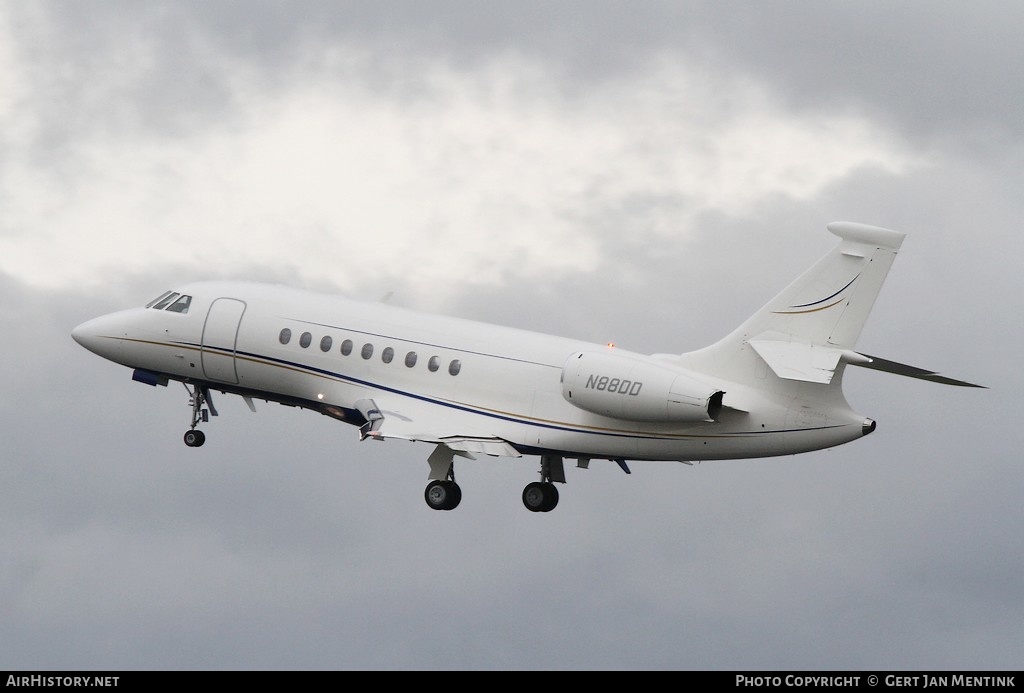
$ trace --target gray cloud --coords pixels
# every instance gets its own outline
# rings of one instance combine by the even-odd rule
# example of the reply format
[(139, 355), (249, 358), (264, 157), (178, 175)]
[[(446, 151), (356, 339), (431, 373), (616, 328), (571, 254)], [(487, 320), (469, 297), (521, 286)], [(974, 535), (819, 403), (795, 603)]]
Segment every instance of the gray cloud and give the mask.
[(15, 30), (44, 28), (41, 42), (21, 48), (47, 71), (36, 75), (50, 104), (78, 107), (57, 115), (123, 128), (142, 114), (144, 124), (165, 129), (201, 126), (206, 119), (228, 114), (233, 96), (228, 77), (241, 68), (272, 89), (301, 78), (303, 69), (318, 68), (324, 56), (350, 45), (369, 50), (375, 57), (358, 70), (337, 73), (339, 80), (366, 80), (381, 89), (416, 89), (416, 64), (439, 60), (463, 67), (504, 54), (519, 54), (540, 62), (565, 90), (579, 97), (597, 81), (624, 80), (648, 68), (652, 57), (665, 56), (703, 66), (712, 78), (731, 73), (767, 83), (775, 95), (800, 110), (846, 109), (893, 122), (904, 136), (930, 146), (1006, 145), (1020, 138), (1020, 92), (1010, 76), (1020, 72), (1022, 58), (1014, 40), (1024, 21), (1021, 8), (1007, 3), (862, 3), (855, 5), (785, 2), (770, 4), (648, 2), (641, 10), (626, 2), (430, 3), (270, 3), (138, 4), (116, 3), (10, 6)]

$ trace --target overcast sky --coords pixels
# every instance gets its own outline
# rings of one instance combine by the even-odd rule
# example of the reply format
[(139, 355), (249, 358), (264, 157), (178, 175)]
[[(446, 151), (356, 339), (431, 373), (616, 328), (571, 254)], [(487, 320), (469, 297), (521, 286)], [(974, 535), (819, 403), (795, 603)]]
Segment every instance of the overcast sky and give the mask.
[[(1024, 195), (1024, 4), (1017, 2), (259, 2), (0, 2), (0, 316), (7, 338), (0, 369), (0, 669), (1020, 669), (1024, 640), (1022, 289)], [(309, 412), (222, 396), (202, 449), (183, 446), (190, 411), (183, 387), (149, 388), (73, 343), (68, 332), (87, 318), (144, 302), (186, 280), (231, 277), (283, 283), (433, 311), (658, 352), (695, 349), (723, 336), (835, 244), (824, 226), (839, 219), (904, 230), (908, 235), (858, 348), (991, 387), (971, 391), (850, 368), (845, 391), (855, 410), (879, 421), (875, 434), (840, 448), (790, 457), (700, 464), (634, 463), (629, 477), (609, 462), (570, 470), (556, 511), (532, 515), (520, 504), (521, 487), (538, 477), (536, 457), (458, 463), (463, 502), (455, 512), (434, 512), (423, 501), (430, 445), (358, 441), (355, 429)]]

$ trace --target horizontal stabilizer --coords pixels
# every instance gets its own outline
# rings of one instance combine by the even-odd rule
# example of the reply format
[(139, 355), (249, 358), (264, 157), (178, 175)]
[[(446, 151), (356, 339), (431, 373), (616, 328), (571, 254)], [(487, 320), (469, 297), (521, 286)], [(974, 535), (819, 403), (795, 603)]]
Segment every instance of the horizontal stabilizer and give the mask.
[(826, 384), (830, 383), (845, 350), (810, 344), (767, 339), (749, 340), (750, 345), (767, 364), (778, 377), (785, 379)]
[(940, 375), (935, 372), (865, 354), (864, 356), (870, 361), (864, 362), (853, 362), (854, 365), (913, 378), (955, 386), (987, 389), (987, 387), (980, 385), (953, 379)]
[(983, 386), (942, 376), (935, 372), (841, 348), (772, 339), (756, 339), (748, 342), (779, 378), (798, 381), (826, 384), (831, 382), (840, 363), (848, 364), (895, 374), (954, 386), (984, 388)]

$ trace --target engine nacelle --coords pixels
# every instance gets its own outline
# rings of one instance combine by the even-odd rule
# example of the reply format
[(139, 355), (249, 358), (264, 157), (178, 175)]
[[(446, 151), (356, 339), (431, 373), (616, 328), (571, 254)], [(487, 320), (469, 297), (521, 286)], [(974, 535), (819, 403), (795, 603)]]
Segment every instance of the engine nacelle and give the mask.
[(692, 376), (646, 359), (611, 353), (577, 352), (568, 359), (562, 373), (562, 395), (568, 402), (586, 411), (610, 417), (632, 421), (681, 423), (715, 421), (720, 413), (724, 392), (709, 386)]

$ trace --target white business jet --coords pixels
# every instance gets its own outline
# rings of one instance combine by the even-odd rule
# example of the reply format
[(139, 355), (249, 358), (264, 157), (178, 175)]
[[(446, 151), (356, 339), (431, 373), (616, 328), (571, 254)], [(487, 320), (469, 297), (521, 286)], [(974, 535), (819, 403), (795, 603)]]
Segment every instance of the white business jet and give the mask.
[(206, 435), (196, 427), (216, 413), (210, 391), (240, 395), (255, 412), (254, 399), (307, 408), (358, 427), (361, 439), (402, 439), (433, 444), (425, 500), (432, 509), (451, 510), (461, 502), (453, 462), (456, 456), (540, 457), (540, 480), (526, 485), (521, 498), (531, 512), (549, 512), (558, 502), (556, 483), (565, 483), (565, 458), (586, 469), (592, 460), (613, 460), (628, 474), (627, 460), (697, 461), (787, 455), (836, 446), (872, 433), (876, 423), (850, 409), (840, 386), (847, 364), (958, 386), (982, 387), (855, 351), (856, 342), (905, 234), (861, 224), (837, 222), (827, 228), (841, 239), (840, 244), (728, 336), (701, 350), (680, 354), (639, 354), (618, 348), (265, 284), (217, 281), (191, 283), (169, 291), (143, 307), (117, 312), (88, 321), (73, 329), (72, 338), (92, 352), (133, 369), (133, 379), (153, 386), (182, 381), (190, 396), (193, 420), (183, 439), (190, 448), (203, 445)]

